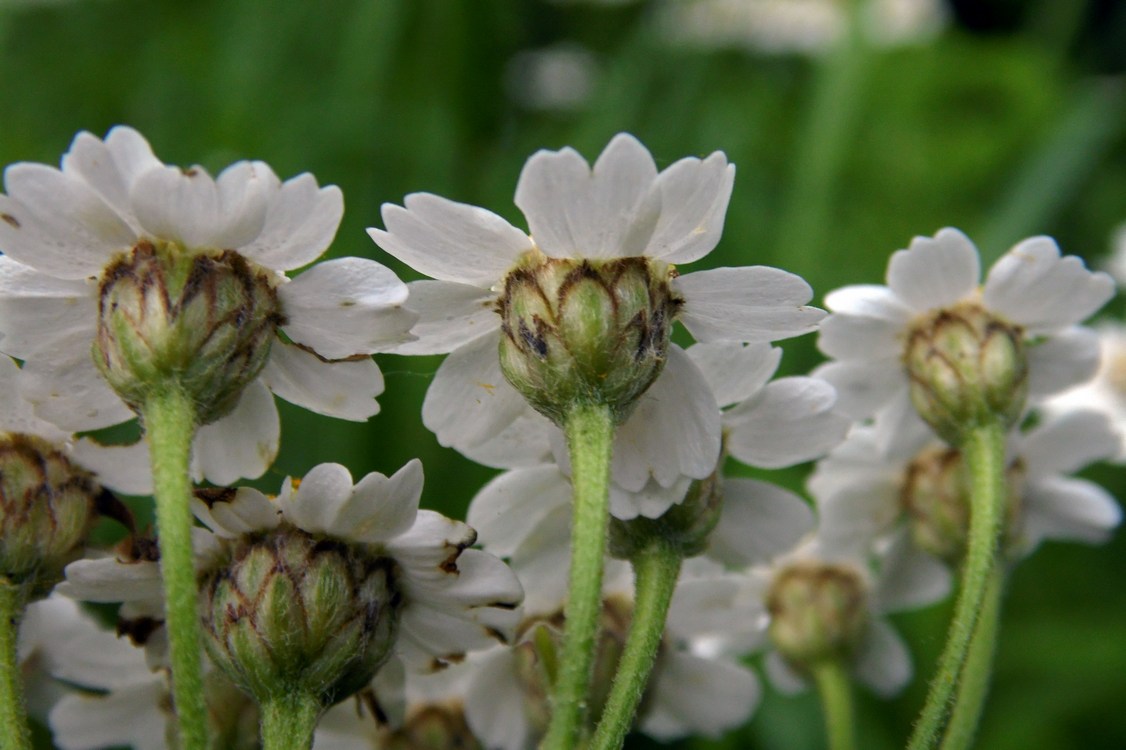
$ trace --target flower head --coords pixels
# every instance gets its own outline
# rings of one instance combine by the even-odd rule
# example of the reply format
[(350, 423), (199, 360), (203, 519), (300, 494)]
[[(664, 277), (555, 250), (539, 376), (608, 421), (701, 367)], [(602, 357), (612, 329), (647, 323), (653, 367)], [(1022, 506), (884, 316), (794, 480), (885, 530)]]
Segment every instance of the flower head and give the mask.
[(283, 182), (262, 162), (236, 162), (213, 179), (202, 167), (183, 169), (161, 163), (139, 132), (116, 126), (103, 140), (80, 132), (58, 168), (22, 162), (5, 169), (5, 194), (0, 200), (0, 351), (25, 360), (25, 369), (35, 376), (29, 395), (42, 416), (70, 430), (93, 430), (130, 419), (148, 380), (173, 377), (202, 405), (200, 419), (215, 424), (197, 443), (198, 473), (220, 484), (262, 473), (277, 453), (278, 421), (270, 392), (319, 413), (361, 421), (375, 413), (383, 379), (368, 355), (406, 341), (414, 316), (402, 308), (408, 290), (388, 269), (373, 261), (349, 257), (325, 262), (290, 280), (286, 273), (316, 260), (332, 241), (344, 207), (339, 188), (319, 186), (310, 174)]

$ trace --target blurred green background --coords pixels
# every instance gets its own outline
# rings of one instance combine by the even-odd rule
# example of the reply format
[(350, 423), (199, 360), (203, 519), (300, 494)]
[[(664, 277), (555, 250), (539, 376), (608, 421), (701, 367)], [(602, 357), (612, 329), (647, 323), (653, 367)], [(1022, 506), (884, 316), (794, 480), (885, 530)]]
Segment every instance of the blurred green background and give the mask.
[[(512, 197), (521, 164), (536, 149), (572, 145), (592, 159), (616, 131), (632, 131), (649, 147), (660, 165), (721, 149), (739, 167), (723, 241), (699, 266), (770, 264), (800, 273), (818, 296), (844, 283), (881, 282), (888, 253), (949, 224), (961, 228), (977, 241), (989, 261), (1027, 234), (1050, 233), (1067, 250), (1096, 264), (1109, 252), (1113, 229), (1126, 218), (1126, 3), (1109, 0), (890, 1), (849, 13), (846, 2), (805, 2), (829, 10), (785, 23), (749, 7), (786, 6), (786, 0), (747, 0), (722, 3), (542, 2), (511, 0), (329, 0), (323, 3), (240, 0), (84, 0), (45, 2), (0, 0), (0, 165), (22, 160), (56, 163), (79, 129), (100, 135), (117, 122), (138, 127), (164, 161), (219, 169), (240, 158), (264, 159), (284, 178), (307, 170), (345, 190), (346, 216), (330, 254), (375, 257), (409, 279), (418, 276), (377, 250), (362, 229), (380, 224), (379, 205), (417, 190), (489, 207), (521, 225)], [(1126, 539), (1121, 533), (1105, 548), (1049, 544), (1016, 570), (1007, 599), (994, 688), (982, 728), (980, 748), (1126, 748)], [(373, 469), (389, 473), (416, 455), (427, 467), (424, 504), (457, 516), (491, 473), (440, 447), (418, 418), (422, 398), (439, 359), (380, 356), (387, 383), (380, 414), (364, 425), (329, 420), (283, 405), (283, 445), (279, 461), (258, 485), (275, 491), (282, 478), (329, 460), (346, 463), (357, 477)], [(823, 748), (816, 700), (781, 698), (771, 690), (750, 725), (716, 742), (685, 741), (676, 748)], [(860, 697), (862, 748), (900, 748), (926, 688), (921, 678), (896, 701)], [(947, 605), (895, 618), (912, 644), (920, 675), (929, 674), (944, 634)], [(819, 360), (811, 337), (787, 344), (786, 371), (803, 373)], [(892, 39), (888, 24), (923, 8), (924, 22)], [(1090, 473), (1121, 495), (1122, 471), (1104, 467)], [(788, 472), (783, 480), (797, 488), (805, 472)], [(657, 746), (635, 737), (630, 747)]]

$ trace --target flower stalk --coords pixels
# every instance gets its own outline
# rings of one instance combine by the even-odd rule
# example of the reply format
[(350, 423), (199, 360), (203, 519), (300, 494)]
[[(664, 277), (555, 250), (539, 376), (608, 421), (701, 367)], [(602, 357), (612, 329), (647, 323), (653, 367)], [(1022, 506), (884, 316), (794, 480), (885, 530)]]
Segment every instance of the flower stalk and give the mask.
[(18, 665), (17, 647), (18, 629), (25, 603), (21, 587), (12, 585), (5, 579), (0, 579), (0, 750), (32, 750), (31, 739), (26, 714), (22, 683), (22, 675)]
[(568, 600), (566, 605), (563, 650), (553, 696), (551, 719), (541, 747), (545, 750), (569, 750), (577, 746), (584, 717), (587, 692), (590, 684), (602, 605), (601, 597), (604, 557), (606, 552), (609, 520), (609, 483), (614, 421), (611, 408), (605, 405), (579, 404), (572, 408), (566, 420), (565, 430), (572, 469), (573, 500), (572, 547)]
[(207, 713), (204, 699), (201, 663), (201, 644), (197, 586), (191, 538), (193, 519), (189, 506), (192, 488), (190, 477), (190, 451), (196, 424), (196, 408), (190, 397), (174, 383), (161, 388), (155, 388), (144, 404), (142, 415), (151, 455), (162, 573), (166, 600), (166, 618), (172, 667), (174, 700), (179, 724), (181, 747), (185, 750), (204, 750), (207, 746)]
[(850, 682), (848, 674), (841, 659), (833, 658), (820, 661), (811, 667), (811, 672), (822, 703), (828, 739), (829, 750), (856, 750), (856, 734)]
[(295, 691), (289, 694), (278, 694), (272, 699), (261, 704), (261, 737), (263, 750), (306, 750), (312, 746), (315, 727), (323, 710), (317, 697), (309, 692)]
[(984, 604), (995, 564), (996, 552), (1006, 495), (1005, 464), (1005, 431), (999, 421), (976, 426), (968, 431), (961, 448), (968, 464), (971, 478), (971, 508), (968, 544), (962, 572), (961, 586), (946, 643), (925, 704), (908, 745), (908, 750), (924, 750), (935, 746), (965, 663), (968, 649)]

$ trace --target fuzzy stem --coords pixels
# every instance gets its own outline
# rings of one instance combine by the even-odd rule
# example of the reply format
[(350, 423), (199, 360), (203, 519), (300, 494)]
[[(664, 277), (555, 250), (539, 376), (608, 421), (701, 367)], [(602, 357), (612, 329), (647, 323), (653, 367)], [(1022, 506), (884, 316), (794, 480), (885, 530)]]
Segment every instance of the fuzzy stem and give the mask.
[(18, 661), (17, 646), (19, 625), (25, 606), (24, 596), (20, 587), (11, 585), (6, 579), (0, 578), (0, 750), (32, 750), (31, 737), (26, 715), (21, 672)]
[(820, 662), (813, 666), (812, 673), (821, 701), (824, 714), (829, 750), (856, 750), (856, 735), (851, 686), (849, 676), (840, 659), (829, 659)]
[(961, 676), (958, 690), (950, 720), (941, 745), (942, 750), (963, 750), (971, 746), (988, 692), (992, 669), (992, 662), (996, 647), (1004, 579), (1003, 573), (999, 565), (994, 568), (989, 580), (984, 603), (978, 619)]
[(323, 710), (318, 700), (310, 694), (299, 691), (284, 692), (261, 705), (261, 737), (263, 750), (307, 750), (312, 747), (315, 728)]
[(203, 750), (207, 745), (207, 717), (201, 669), (201, 645), (197, 589), (191, 535), (193, 520), (189, 504), (192, 488), (190, 476), (190, 449), (196, 425), (196, 410), (189, 396), (174, 384), (156, 390), (144, 405), (143, 420), (151, 454), (159, 547), (166, 602), (166, 618), (173, 677), (173, 695), (179, 724), (181, 747), (185, 750)]
[(635, 597), (633, 613), (625, 648), (618, 665), (612, 688), (589, 750), (617, 750), (622, 747), (642, 698), (661, 643), (669, 607), (675, 588), (681, 565), (681, 555), (676, 548), (660, 539), (654, 539), (649, 545), (638, 552), (631, 560), (635, 576)]
[(995, 564), (995, 555), (1006, 493), (1005, 470), (1005, 431), (1001, 424), (979, 425), (969, 431), (961, 447), (970, 472), (971, 486), (969, 534), (960, 590), (945, 646), (925, 704), (908, 745), (908, 750), (925, 750), (935, 746), (965, 661), (968, 647), (986, 597), (988, 581)]
[(565, 429), (572, 471), (573, 498), (572, 551), (568, 600), (565, 609), (565, 622), (562, 654), (552, 702), (552, 716), (541, 747), (545, 750), (572, 750), (577, 747), (585, 716), (586, 696), (591, 679), (602, 606), (601, 591), (609, 518), (609, 478), (614, 424), (609, 407), (598, 405), (580, 405), (573, 409), (566, 420)]

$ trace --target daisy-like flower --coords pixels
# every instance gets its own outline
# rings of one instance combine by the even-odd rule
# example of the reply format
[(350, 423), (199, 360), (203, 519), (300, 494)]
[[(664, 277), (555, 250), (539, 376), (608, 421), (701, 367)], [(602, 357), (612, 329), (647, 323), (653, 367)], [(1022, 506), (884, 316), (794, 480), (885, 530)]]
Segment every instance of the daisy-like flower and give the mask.
[[(959, 452), (938, 440), (916, 419), (890, 437), (883, 432), (893, 427), (881, 421), (854, 429), (849, 438), (820, 463), (808, 481), (824, 525), (822, 536), (835, 547), (856, 552), (899, 536), (909, 536), (917, 547), (956, 565), (964, 552), (969, 516), (969, 488), (967, 471)], [(1066, 476), (1096, 461), (1115, 455), (1120, 442), (1103, 415), (1090, 411), (1074, 411), (1047, 418), (1027, 432), (1014, 430), (1008, 439), (1006, 466), (1009, 493), (1002, 529), (1002, 549), (1011, 560), (1031, 553), (1045, 538), (1093, 543), (1104, 542), (1121, 520), (1121, 509), (1107, 491), (1091, 481)]]
[[(595, 388), (615, 402), (620, 422), (633, 413), (633, 426), (620, 427), (633, 451), (616, 451), (641, 467), (618, 480), (639, 490), (652, 469), (668, 483), (680, 476), (704, 477), (713, 470), (719, 449), (718, 414), (702, 377), (680, 348), (667, 342), (670, 324), (675, 317), (699, 340), (770, 341), (810, 332), (823, 313), (805, 306), (812, 292), (800, 277), (768, 267), (726, 268), (679, 275), (673, 265), (702, 259), (718, 243), (735, 171), (719, 151), (704, 159), (685, 158), (659, 173), (650, 154), (634, 137), (616, 135), (592, 167), (574, 150), (540, 151), (527, 160), (514, 197), (527, 220), (530, 234), (486, 210), (427, 194), (409, 194), (403, 206), (383, 205), (384, 230), (370, 229), (370, 236), (387, 252), (435, 280), (411, 283), (411, 308), (422, 315), (412, 332), (419, 339), (396, 348), (402, 354), (451, 353), (436, 374), (423, 406), (423, 420), (443, 444), (466, 453), (503, 435), (519, 440), (513, 433), (527, 420), (523, 393), (547, 416), (554, 406), (534, 400), (568, 395), (577, 386), (569, 375), (559, 382), (550, 378), (601, 362), (581, 388)], [(587, 360), (573, 353), (597, 351)]]
[(1024, 409), (1023, 393), (1035, 401), (1091, 377), (1097, 363), (1097, 346), (1093, 332), (1077, 326), (1114, 295), (1114, 281), (1105, 273), (1088, 271), (1077, 256), (1062, 257), (1053, 239), (1035, 236), (1016, 245), (993, 266), (981, 286), (978, 250), (960, 231), (947, 228), (932, 238), (915, 237), (909, 249), (893, 253), (887, 270), (887, 286), (859, 285), (838, 289), (825, 297), (832, 314), (822, 323), (818, 345), (833, 360), (814, 372), (837, 386), (840, 410), (857, 420), (886, 412), (898, 425), (909, 418), (913, 401), (933, 427), (949, 440), (959, 424), (978, 419), (983, 408), (1004, 417), (1010, 426)]
[(1118, 452), (1111, 458), (1118, 463), (1126, 462), (1126, 326), (1118, 322), (1104, 321), (1094, 327), (1099, 340), (1100, 363), (1094, 377), (1089, 381), (1049, 399), (1043, 404), (1044, 411), (1053, 415), (1060, 415), (1079, 410), (1097, 411), (1107, 416), (1119, 438)]
[(392, 272), (372, 260), (345, 258), (324, 262), (290, 280), (286, 273), (317, 260), (332, 241), (343, 211), (342, 193), (334, 186), (320, 188), (309, 173), (282, 182), (265, 163), (242, 161), (230, 166), (214, 179), (201, 167), (182, 169), (161, 163), (139, 132), (117, 126), (102, 140), (80, 132), (58, 168), (23, 162), (5, 169), (5, 194), (0, 200), (0, 351), (23, 360), (35, 386), (29, 394), (42, 416), (69, 430), (94, 430), (132, 418), (137, 371), (166, 366), (197, 389), (203, 426), (196, 440), (196, 474), (220, 484), (263, 473), (278, 448), (278, 419), (271, 393), (322, 414), (363, 421), (379, 409), (373, 398), (383, 389), (382, 376), (369, 355), (410, 339), (407, 330), (415, 318), (401, 307), (408, 291)]

